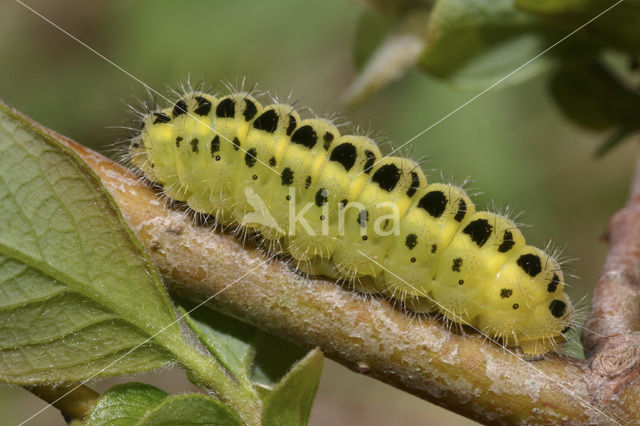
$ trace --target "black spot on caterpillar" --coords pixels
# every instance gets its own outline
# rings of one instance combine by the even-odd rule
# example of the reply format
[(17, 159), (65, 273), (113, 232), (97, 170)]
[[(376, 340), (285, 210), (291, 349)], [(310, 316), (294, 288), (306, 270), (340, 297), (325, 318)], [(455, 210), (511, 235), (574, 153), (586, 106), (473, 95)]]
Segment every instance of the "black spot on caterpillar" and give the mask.
[(175, 105), (172, 111), (172, 114), (174, 118), (178, 117), (182, 114), (186, 114), (187, 113), (187, 109), (186, 102), (183, 100), (178, 100)]
[(370, 181), (377, 183), (381, 189), (390, 192), (395, 188), (399, 181), (401, 176), (401, 172), (399, 168), (394, 164), (385, 164), (378, 168), (372, 177)]
[(477, 244), (478, 248), (484, 246), (493, 232), (493, 228), (486, 219), (478, 219), (471, 222), (465, 227), (464, 226), (463, 232), (469, 236), (473, 242)]
[(212, 105), (210, 101), (200, 96), (196, 96), (195, 99), (197, 103), (197, 107), (195, 108), (194, 113), (201, 116), (206, 116), (210, 113)]
[(235, 102), (232, 98), (228, 98), (223, 100), (217, 105), (216, 112), (216, 116), (220, 118), (234, 118), (235, 114)]
[(424, 195), (420, 201), (418, 206), (428, 212), (432, 217), (439, 218), (443, 214), (447, 206), (448, 200), (442, 191), (431, 191)]
[[(281, 103), (264, 106), (248, 93), (240, 92), (218, 98), (209, 93), (186, 93), (170, 107), (146, 114), (141, 132), (133, 138), (129, 151), (131, 161), (149, 181), (159, 184), (170, 199), (186, 202), (195, 211), (213, 214), (222, 225), (243, 227), (244, 231), (260, 234), (269, 247), (279, 247), (296, 260), (301, 270), (353, 283), (357, 290), (366, 290), (357, 283), (370, 282), (376, 291), (407, 304), (412, 311), (438, 312), (453, 322), (470, 325), (510, 346), (518, 346), (528, 355), (538, 355), (555, 350), (572, 321), (573, 307), (564, 290), (563, 274), (556, 260), (540, 249), (527, 245), (524, 237), (512, 221), (494, 213), (478, 211), (462, 188), (445, 183), (429, 183), (417, 163), (402, 157), (383, 157), (375, 142), (364, 136), (341, 134), (331, 121), (316, 118), (302, 119), (292, 107)], [(264, 220), (256, 220), (255, 197), (270, 207)], [(242, 221), (249, 212), (254, 214), (251, 222)]]
[(348, 171), (352, 168), (355, 163), (357, 157), (357, 153), (356, 148), (353, 144), (349, 143), (343, 143), (336, 147), (332, 152), (330, 157), (330, 161), (334, 161), (339, 163), (343, 166), (346, 171)]
[(318, 137), (314, 129), (309, 125), (299, 127), (292, 135), (291, 138), (291, 142), (299, 144), (311, 149), (314, 147), (318, 139)]

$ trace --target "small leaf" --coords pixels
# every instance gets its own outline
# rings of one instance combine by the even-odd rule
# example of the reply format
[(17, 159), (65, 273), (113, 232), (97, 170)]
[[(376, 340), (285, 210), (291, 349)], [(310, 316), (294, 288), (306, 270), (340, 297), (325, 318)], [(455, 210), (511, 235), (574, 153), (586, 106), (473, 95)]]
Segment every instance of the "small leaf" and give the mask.
[(149, 411), (164, 401), (170, 395), (159, 389), (147, 384), (133, 382), (114, 386), (102, 395), (98, 399), (93, 408), (85, 420), (85, 426), (110, 425), (119, 426), (134, 425)]
[(115, 386), (101, 396), (85, 421), (86, 426), (114, 425), (119, 426), (191, 425), (207, 425), (234, 426), (243, 424), (240, 418), (231, 409), (214, 398), (201, 394), (187, 394), (171, 396), (165, 392), (150, 385), (139, 383), (128, 383)]
[(551, 92), (556, 102), (567, 117), (583, 127), (593, 130), (605, 130), (615, 125), (615, 121), (610, 117), (606, 110), (607, 108), (596, 95), (596, 88), (604, 82), (597, 76), (598, 72), (591, 72), (590, 67), (586, 65), (579, 67), (564, 67), (558, 70), (552, 77), (550, 83)]
[(600, 61), (590, 61), (571, 65), (567, 65), (558, 70), (552, 78), (550, 86), (553, 97), (564, 113), (571, 119), (586, 128), (594, 130), (603, 130), (615, 127), (621, 127), (630, 130), (636, 128), (640, 125), (640, 94), (625, 85), (622, 80)]
[(640, 53), (640, 26), (637, 25), (640, 19), (640, 0), (625, 0), (616, 5), (616, 1), (605, 2), (593, 0), (516, 0), (515, 4), (519, 8), (545, 18), (550, 22), (563, 23), (569, 32), (591, 20), (589, 27), (583, 37), (589, 38), (594, 46), (610, 46), (636, 55)]
[(559, 69), (551, 79), (550, 88), (555, 101), (566, 116), (584, 128), (597, 131), (610, 130), (611, 134), (598, 148), (595, 155), (599, 157), (603, 156), (632, 134), (640, 131), (640, 93), (631, 88), (607, 65), (603, 61), (593, 61), (569, 65)]
[(384, 40), (387, 35), (395, 28), (398, 23), (398, 19), (396, 17), (380, 13), (374, 10), (365, 10), (363, 14), (359, 17), (355, 33), (355, 37), (353, 50), (354, 54), (354, 62), (357, 70), (361, 70)]
[(201, 306), (194, 310), (196, 304), (183, 299), (175, 299), (180, 306), (181, 315), (187, 312), (191, 312), (184, 317), (186, 323), (195, 333), (216, 359), (238, 378), (248, 377), (255, 352), (255, 348), (251, 344), (257, 331), (254, 327), (220, 313), (205, 306)]
[(424, 43), (420, 38), (410, 34), (393, 34), (386, 38), (354, 81), (347, 89), (341, 101), (343, 105), (352, 107), (360, 103), (393, 81), (399, 79), (409, 67), (414, 66), (423, 49)]
[(388, 14), (402, 14), (417, 9), (423, 9), (431, 7), (436, 0), (359, 0), (370, 4), (382, 12)]
[(602, 157), (612, 150), (614, 148), (632, 134), (638, 131), (637, 128), (633, 130), (628, 129), (624, 128), (619, 128), (614, 131), (598, 148), (595, 153), (595, 157)]
[(592, 14), (599, 9), (602, 10), (606, 8), (601, 1), (597, 0), (515, 0), (515, 4), (519, 7), (523, 9), (539, 13), (552, 14), (567, 14), (572, 13), (574, 14), (581, 13), (585, 14), (590, 13)]
[(312, 405), (321, 375), (323, 364), (323, 356), (321, 351), (316, 348), (308, 353), (306, 357), (297, 363), (281, 381), (277, 384), (272, 392), (265, 398), (263, 414), (263, 425), (305, 425), (308, 421)]
[(262, 336), (256, 346), (256, 353), (251, 373), (252, 380), (263, 385), (271, 387), (275, 385), (292, 367), (296, 362), (303, 358), (308, 351), (281, 338), (261, 332)]
[[(215, 357), (239, 380), (250, 382), (257, 382), (267, 387), (271, 387), (290, 370), (294, 363), (304, 357), (306, 352), (303, 348), (277, 337), (264, 332), (250, 325), (216, 311), (202, 305), (188, 315), (185, 319), (187, 323)], [(183, 299), (177, 299), (183, 310), (192, 310), (195, 304)]]
[[(427, 43), (419, 64), (425, 71), (441, 77), (455, 85), (470, 88), (484, 88), (504, 77), (543, 51), (565, 35), (555, 27), (534, 15), (515, 9), (512, 0), (477, 1), (473, 0), (439, 0), (431, 13), (428, 25)], [(530, 78), (555, 65), (557, 49), (536, 59), (508, 78), (503, 84), (513, 84)]]
[(395, 21), (388, 21), (387, 25), (381, 24), (379, 29), (375, 25), (360, 30), (356, 42), (356, 64), (366, 58), (366, 63), (344, 94), (341, 101), (342, 104), (352, 107), (361, 102), (388, 84), (399, 78), (411, 67), (415, 65), (423, 50), (425, 44), (423, 36), (427, 13), (423, 11), (415, 11), (397, 23), (393, 28), (385, 28)]
[(227, 406), (215, 399), (201, 394), (186, 394), (184, 395), (176, 395), (168, 398), (145, 416), (137, 425), (142, 426), (179, 425), (205, 425), (228, 426), (240, 426), (244, 424), (239, 416)]

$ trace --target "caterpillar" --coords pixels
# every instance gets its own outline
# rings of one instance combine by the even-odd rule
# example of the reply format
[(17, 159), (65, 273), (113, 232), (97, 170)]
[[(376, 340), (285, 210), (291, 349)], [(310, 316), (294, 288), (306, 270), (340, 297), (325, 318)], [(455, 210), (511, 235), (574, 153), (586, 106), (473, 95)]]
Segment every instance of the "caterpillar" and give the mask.
[(378, 293), (404, 304), (411, 312), (440, 314), (450, 322), (474, 328), (507, 347), (519, 347), (525, 356), (536, 357), (559, 350), (571, 326), (574, 309), (566, 293), (562, 269), (554, 258), (541, 249), (528, 245), (522, 233), (510, 219), (492, 212), (478, 211), (463, 188), (450, 184), (428, 182), (419, 165), (410, 159), (384, 155), (368, 136), (342, 134), (331, 121), (319, 118), (302, 118), (294, 108), (282, 102), (264, 106), (250, 93), (239, 91), (220, 97), (201, 91), (189, 91), (168, 108), (143, 113), (141, 130), (132, 138), (127, 152), (132, 163), (147, 180), (160, 185), (168, 198), (186, 203), (194, 211), (214, 216), (217, 222), (255, 233), (293, 258), (303, 272), (353, 282), (356, 290), (367, 293)]

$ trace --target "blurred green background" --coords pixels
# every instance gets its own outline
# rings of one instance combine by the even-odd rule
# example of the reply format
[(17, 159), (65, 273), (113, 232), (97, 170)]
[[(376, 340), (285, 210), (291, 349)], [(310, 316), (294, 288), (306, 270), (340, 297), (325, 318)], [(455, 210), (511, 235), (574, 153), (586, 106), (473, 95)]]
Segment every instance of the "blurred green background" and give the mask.
[[(192, 82), (204, 78), (223, 93), (222, 79), (235, 83), (244, 78), (282, 99), (292, 93), (292, 99), (321, 115), (338, 111), (338, 100), (355, 75), (351, 52), (356, 23), (365, 6), (345, 0), (301, 1), (290, 0), (252, 1), (113, 1), (29, 0), (27, 4), (163, 94), (190, 75)], [(601, 238), (609, 217), (624, 204), (638, 148), (635, 143), (625, 144), (599, 161), (591, 156), (604, 135), (588, 133), (568, 123), (551, 100), (543, 76), (526, 83), (490, 91), (416, 140), (411, 150), (402, 152), (416, 157), (428, 156), (423, 167), (432, 181), (445, 180), (458, 183), (471, 176), (470, 191), (480, 207), (524, 213), (517, 221), (535, 225), (524, 231), (530, 243), (543, 247), (550, 241), (572, 260), (569, 294), (586, 310), (607, 249)], [(146, 93), (138, 83), (20, 5), (9, 1), (0, 7), (0, 97), (38, 121), (94, 149), (114, 156), (113, 143), (124, 134), (111, 126), (125, 125), (130, 116), (124, 103), (134, 103)], [(312, 415), (311, 424), (470, 424), (467, 420), (385, 385), (347, 371), (336, 363), (327, 364)], [(393, 84), (354, 111), (342, 111), (339, 120), (357, 124), (398, 145), (406, 141), (476, 94), (454, 89), (417, 71), (411, 71), (401, 82)], [(45, 404), (18, 387), (0, 387), (0, 410), (7, 425), (19, 423)], [(166, 371), (134, 377), (154, 383), (169, 392), (185, 389), (183, 373)], [(50, 409), (29, 424), (65, 424), (56, 410)], [(106, 389), (107, 384), (96, 384), (96, 389)]]

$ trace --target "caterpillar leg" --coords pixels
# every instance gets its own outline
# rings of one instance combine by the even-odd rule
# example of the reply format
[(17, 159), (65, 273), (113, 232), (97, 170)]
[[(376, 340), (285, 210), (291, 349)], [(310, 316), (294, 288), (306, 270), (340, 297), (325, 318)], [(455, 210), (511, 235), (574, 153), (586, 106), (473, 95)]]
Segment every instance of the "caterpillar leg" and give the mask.
[[(298, 269), (310, 275), (324, 276), (332, 278), (344, 276), (344, 273), (335, 268), (335, 264), (329, 259), (318, 256), (315, 256), (310, 259), (300, 261), (298, 264)], [(381, 290), (374, 278), (370, 276), (358, 276), (360, 277), (344, 278), (343, 280), (348, 288), (364, 294), (380, 294)]]
[(566, 341), (563, 336), (556, 336), (558, 337), (543, 339), (531, 340), (519, 342), (519, 346), (525, 356), (529, 360), (535, 360), (543, 358), (545, 354), (552, 352), (558, 352), (564, 345)]
[(357, 278), (353, 279), (350, 285), (351, 288), (359, 293), (375, 295), (376, 294), (380, 294), (380, 289), (378, 286), (374, 277), (368, 276), (365, 275)]
[(437, 305), (433, 299), (425, 297), (415, 296), (416, 297), (404, 296), (404, 304), (406, 308), (412, 312), (417, 313), (427, 313), (425, 314), (433, 313), (437, 311)]

